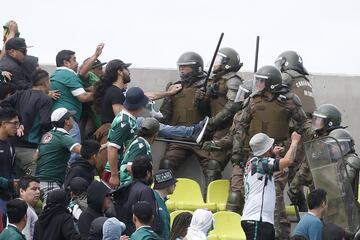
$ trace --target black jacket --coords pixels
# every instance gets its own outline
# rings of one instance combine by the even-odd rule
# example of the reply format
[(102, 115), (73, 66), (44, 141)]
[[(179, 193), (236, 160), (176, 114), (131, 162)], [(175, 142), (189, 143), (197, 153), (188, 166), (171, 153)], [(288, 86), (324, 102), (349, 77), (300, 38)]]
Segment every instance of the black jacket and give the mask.
[(36, 70), (36, 68), (38, 65), (38, 60), (36, 57), (27, 55), (25, 58), (23, 63), (18, 62), (10, 56), (9, 55), (5, 55), (0, 61), (0, 67), (1, 71), (7, 71), (11, 73), (12, 77), (10, 82), (19, 90), (26, 89), (28, 89), (32, 87), (32, 82), (31, 77), (32, 73)]
[(64, 205), (57, 204), (53, 206), (48, 205), (39, 217), (38, 221), (35, 223), (34, 234), (34, 240), (74, 240), (81, 239), (80, 235), (77, 233), (71, 214), (69, 213)]
[(102, 210), (103, 203), (106, 195), (110, 193), (110, 189), (106, 187), (103, 183), (97, 181), (93, 181), (88, 188), (87, 193), (87, 199), (88, 207), (80, 216), (78, 223), (79, 232), (80, 232), (82, 239), (87, 239), (91, 224), (94, 219), (104, 216), (104, 212)]
[(65, 189), (68, 189), (69, 186), (71, 181), (74, 177), (80, 177), (86, 180), (88, 183), (90, 185), (94, 178), (96, 170), (95, 166), (91, 165), (87, 160), (81, 157), (78, 157), (77, 159), (70, 164), (70, 167), (65, 177), (64, 186)]
[(154, 231), (160, 236), (162, 232), (162, 227), (161, 220), (159, 215), (158, 208), (153, 190), (144, 182), (140, 180), (134, 180), (131, 184), (128, 197), (126, 202), (121, 208), (120, 212), (117, 213), (119, 220), (125, 223), (126, 227), (125, 234), (129, 236), (136, 230), (135, 226), (132, 220), (133, 218), (132, 206), (139, 201), (147, 201), (151, 206), (154, 211), (154, 219), (151, 226)]
[(11, 107), (15, 109), (20, 115), (20, 121), (24, 126), (24, 136), (21, 138), (15, 138), (14, 141), (15, 145), (21, 147), (32, 147), (36, 148), (41, 139), (43, 134), (51, 129), (51, 122), (50, 118), (52, 111), (52, 99), (47, 95), (40, 90), (36, 90), (28, 89), (29, 90), (18, 91), (1, 102), (0, 106), (5, 107)]

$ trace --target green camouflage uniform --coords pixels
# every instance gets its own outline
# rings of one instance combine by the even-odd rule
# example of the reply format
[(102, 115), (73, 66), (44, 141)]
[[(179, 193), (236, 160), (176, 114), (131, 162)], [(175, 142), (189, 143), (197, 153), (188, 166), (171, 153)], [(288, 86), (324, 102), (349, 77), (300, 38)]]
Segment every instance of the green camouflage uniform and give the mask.
[[(206, 98), (199, 101), (199, 108), (206, 107), (206, 105), (210, 106), (211, 116), (205, 132), (213, 136), (213, 140), (218, 140), (225, 136), (228, 132), (231, 125), (231, 122), (236, 112), (240, 110), (242, 106), (242, 103), (235, 103), (234, 101), (239, 87), (243, 81), (241, 77), (234, 72), (230, 72), (218, 78), (209, 79), (209, 83), (207, 89)], [(226, 166), (229, 160), (229, 152), (223, 151), (211, 151), (206, 172), (207, 181), (206, 185), (215, 180), (221, 178), (221, 173)]]

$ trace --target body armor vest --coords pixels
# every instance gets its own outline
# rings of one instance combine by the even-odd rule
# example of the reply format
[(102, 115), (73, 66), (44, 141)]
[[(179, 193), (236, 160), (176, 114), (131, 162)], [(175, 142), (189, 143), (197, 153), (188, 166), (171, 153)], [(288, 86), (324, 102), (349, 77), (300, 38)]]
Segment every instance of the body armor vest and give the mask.
[(182, 90), (178, 93), (172, 97), (173, 105), (173, 112), (172, 117), (170, 123), (172, 125), (183, 125), (187, 126), (195, 124), (202, 120), (203, 118), (198, 111), (194, 108), (195, 92), (197, 90), (197, 86), (192, 85), (188, 87), (184, 86)]
[(290, 90), (297, 95), (300, 99), (301, 100), (303, 109), (307, 115), (311, 115), (316, 109), (315, 101), (314, 98), (313, 93), (312, 86), (308, 78), (304, 75), (302, 75), (293, 70), (289, 70), (285, 72), (285, 74), (292, 78), (290, 83), (289, 86)]
[(211, 82), (209, 87), (211, 88), (215, 88), (213, 89), (214, 93), (214, 96), (211, 96), (210, 107), (211, 105), (211, 117), (213, 117), (222, 110), (222, 109), (225, 105), (227, 101), (226, 95), (228, 90), (226, 84), (227, 79), (222, 78), (220, 79), (214, 83), (213, 81)]
[(259, 96), (253, 97), (254, 111), (249, 129), (249, 139), (256, 134), (261, 132), (266, 134), (270, 137), (275, 139), (275, 142), (286, 140), (288, 138), (289, 134), (290, 113), (286, 109), (283, 103), (280, 102), (276, 99), (270, 102), (266, 101), (263, 97)]

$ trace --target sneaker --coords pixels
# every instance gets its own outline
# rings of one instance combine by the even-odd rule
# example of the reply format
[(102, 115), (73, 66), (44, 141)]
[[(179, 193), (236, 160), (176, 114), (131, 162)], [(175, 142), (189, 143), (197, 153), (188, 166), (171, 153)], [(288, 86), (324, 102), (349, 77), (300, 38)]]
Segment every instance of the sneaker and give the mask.
[(204, 119), (197, 124), (194, 125), (194, 128), (192, 138), (197, 142), (195, 143), (199, 143), (201, 142), (205, 132), (207, 125), (209, 121), (209, 117), (206, 116)]

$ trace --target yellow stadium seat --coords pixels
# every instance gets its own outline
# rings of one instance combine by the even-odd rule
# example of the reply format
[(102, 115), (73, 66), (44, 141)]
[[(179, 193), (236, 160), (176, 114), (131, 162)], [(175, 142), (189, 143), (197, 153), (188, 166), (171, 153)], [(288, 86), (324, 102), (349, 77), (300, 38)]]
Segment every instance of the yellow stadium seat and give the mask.
[(296, 216), (296, 211), (295, 206), (291, 205), (289, 206), (285, 206), (286, 210), (285, 208), (287, 216)]
[(211, 211), (216, 211), (216, 204), (212, 203), (204, 203), (199, 184), (195, 181), (191, 179), (183, 178), (178, 178), (177, 180), (176, 187), (174, 193), (168, 196), (169, 199), (166, 202), (167, 208), (168, 206), (169, 211), (176, 210), (189, 210), (193, 211), (199, 208), (203, 208), (207, 209)]
[(229, 188), (229, 180), (221, 179), (220, 180), (216, 180), (212, 182), (208, 185), (208, 188), (206, 198), (206, 202), (208, 203), (212, 203), (216, 204), (216, 210), (218, 211), (222, 211), (226, 210), (226, 205), (228, 196)]
[(194, 212), (187, 210), (176, 210), (170, 213), (170, 226), (172, 227), (173, 222), (176, 216), (177, 216), (181, 213), (186, 212), (188, 212), (192, 214)]
[(213, 214), (214, 221), (214, 229), (209, 233), (209, 237), (208, 239), (231, 240), (246, 240), (246, 236), (241, 226), (241, 216), (238, 214), (233, 212), (225, 211), (220, 211)]

